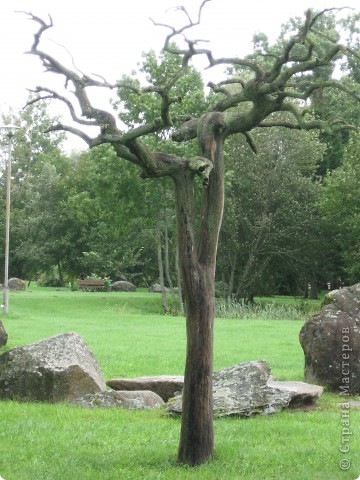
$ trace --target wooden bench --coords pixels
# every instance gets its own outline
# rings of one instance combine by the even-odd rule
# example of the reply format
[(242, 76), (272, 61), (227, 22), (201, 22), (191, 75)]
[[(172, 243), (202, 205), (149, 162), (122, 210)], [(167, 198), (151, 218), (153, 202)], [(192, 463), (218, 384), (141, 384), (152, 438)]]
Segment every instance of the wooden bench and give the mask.
[(78, 290), (89, 291), (103, 290), (105, 285), (105, 281), (104, 280), (92, 279), (87, 279), (85, 280), (78, 280)]

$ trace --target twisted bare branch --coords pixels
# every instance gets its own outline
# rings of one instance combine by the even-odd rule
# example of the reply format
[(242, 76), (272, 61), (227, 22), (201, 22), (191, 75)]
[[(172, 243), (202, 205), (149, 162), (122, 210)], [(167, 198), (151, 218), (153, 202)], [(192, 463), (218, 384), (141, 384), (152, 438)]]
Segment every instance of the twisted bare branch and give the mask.
[[(93, 139), (79, 134), (79, 130), (62, 125), (65, 130), (81, 137), (90, 145), (108, 142), (117, 147), (119, 155), (143, 167), (146, 176), (155, 176), (168, 169), (170, 162), (168, 156), (166, 165), (160, 165), (160, 157), (155, 158), (154, 153), (148, 151), (140, 140), (144, 136), (172, 127), (178, 122), (183, 122), (178, 130), (171, 137), (176, 141), (186, 141), (197, 137), (201, 118), (195, 119), (183, 116), (171, 117), (171, 105), (180, 100), (172, 95), (172, 90), (182, 76), (187, 74), (189, 62), (195, 55), (204, 55), (207, 59), (209, 68), (218, 65), (232, 65), (238, 70), (236, 77), (223, 80), (217, 84), (209, 83), (210, 88), (218, 95), (218, 101), (210, 106), (208, 112), (224, 113), (224, 126), (222, 135), (226, 137), (235, 133), (243, 133), (252, 149), (256, 149), (249, 132), (256, 127), (281, 126), (296, 129), (311, 129), (315, 128), (335, 130), (352, 127), (341, 121), (328, 121), (306, 120), (297, 100), (304, 101), (311, 97), (317, 90), (327, 88), (338, 89), (360, 102), (360, 95), (346, 86), (334, 80), (322, 81), (314, 81), (311, 75), (317, 68), (330, 65), (342, 55), (351, 55), (359, 59), (358, 52), (339, 43), (327, 36), (326, 40), (333, 45), (324, 53), (316, 52), (316, 39), (323, 34), (316, 29), (317, 21), (326, 13), (335, 9), (328, 9), (315, 13), (311, 9), (306, 12), (304, 23), (294, 35), (285, 43), (281, 52), (266, 54), (266, 62), (262, 53), (244, 58), (231, 57), (215, 58), (210, 50), (202, 47), (203, 40), (193, 40), (186, 37), (193, 27), (199, 25), (203, 9), (210, 0), (203, 0), (199, 8), (197, 18), (193, 19), (184, 7), (176, 7), (185, 17), (184, 25), (178, 28), (152, 20), (154, 25), (168, 28), (171, 32), (165, 37), (164, 50), (181, 57), (182, 65), (175, 74), (161, 85), (157, 84), (141, 87), (126, 81), (112, 84), (96, 74), (91, 76), (68, 69), (53, 57), (39, 48), (42, 33), (53, 26), (51, 16), (48, 23), (30, 13), (29, 17), (40, 25), (29, 53), (40, 58), (47, 71), (64, 76), (66, 88), (70, 83), (73, 87), (73, 93), (80, 108), (81, 116), (77, 115), (74, 105), (69, 99), (48, 88), (36, 87), (37, 99), (56, 99), (66, 105), (73, 120), (80, 125), (101, 127), (100, 135)], [(151, 121), (123, 132), (118, 129), (113, 115), (106, 111), (92, 106), (85, 88), (92, 86), (111, 89), (120, 88), (128, 89), (137, 94), (157, 94), (161, 100), (161, 106), (158, 117)], [(292, 115), (293, 121), (278, 120), (270, 116), (273, 112), (287, 112)], [(181, 49), (172, 42), (179, 36), (185, 41), (186, 47)], [(243, 78), (238, 73), (247, 71)], [(245, 107), (237, 109), (243, 103)], [(60, 124), (53, 128), (60, 129)], [(295, 47), (302, 46), (300, 51)]]
[[(95, 120), (91, 121), (80, 119), (76, 114), (75, 109), (72, 103), (65, 97), (59, 94), (53, 90), (45, 87), (38, 86), (33, 90), (28, 91), (39, 94), (37, 97), (32, 99), (27, 102), (26, 106), (33, 104), (40, 100), (49, 99), (55, 99), (60, 101), (64, 103), (68, 108), (72, 118), (76, 123), (88, 126), (96, 126), (98, 125)], [(48, 92), (48, 95), (42, 96), (41, 93), (44, 92)]]

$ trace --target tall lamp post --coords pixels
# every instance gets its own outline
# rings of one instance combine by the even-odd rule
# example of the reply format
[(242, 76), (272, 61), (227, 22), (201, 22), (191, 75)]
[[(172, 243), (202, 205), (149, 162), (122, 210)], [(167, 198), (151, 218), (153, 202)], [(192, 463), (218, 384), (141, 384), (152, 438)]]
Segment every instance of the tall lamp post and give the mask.
[(4, 125), (0, 127), (0, 135), (7, 137), (8, 141), (8, 146), (7, 165), (6, 172), (7, 170), (6, 195), (6, 210), (5, 233), (5, 271), (4, 276), (3, 299), (3, 313), (8, 315), (9, 301), (9, 287), (8, 283), (9, 277), (9, 247), (10, 225), (10, 198), (11, 184), (12, 144), (12, 140), (16, 131), (19, 127), (12, 125)]

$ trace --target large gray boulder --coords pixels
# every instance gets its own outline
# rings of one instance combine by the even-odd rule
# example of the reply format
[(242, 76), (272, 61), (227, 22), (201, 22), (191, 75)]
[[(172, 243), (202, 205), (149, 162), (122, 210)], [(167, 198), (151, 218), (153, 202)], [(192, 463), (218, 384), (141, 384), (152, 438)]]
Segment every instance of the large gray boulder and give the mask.
[(15, 291), (25, 291), (26, 289), (26, 283), (22, 280), (18, 278), (10, 278), (8, 281), (8, 285), (10, 290)]
[(98, 407), (105, 408), (121, 408), (133, 410), (146, 409), (152, 409), (161, 407), (165, 402), (158, 395), (151, 391), (111, 391), (104, 391), (94, 394), (89, 394), (76, 399), (73, 403), (86, 408)]
[(326, 387), (331, 391), (343, 394), (355, 395), (360, 394), (360, 283), (353, 286), (333, 291), (325, 296), (320, 314), (311, 318), (305, 323), (300, 332), (300, 342), (304, 352), (305, 360), (305, 380), (312, 383), (317, 383)]
[(113, 283), (112, 283), (110, 287), (111, 291), (130, 292), (135, 292), (136, 290), (136, 286), (130, 282), (126, 281), (117, 281)]
[[(266, 361), (253, 361), (234, 366), (215, 373), (213, 377), (213, 407), (214, 415), (222, 417), (229, 416), (250, 417), (261, 414), (266, 415), (278, 412), (286, 408), (298, 407), (313, 405), (322, 393), (322, 387), (305, 384), (301, 382), (276, 382), (270, 379), (270, 369)], [(182, 411), (182, 395), (180, 394), (168, 402), (167, 411), (172, 415), (179, 415)]]
[(0, 321), (0, 347), (6, 345), (8, 337), (8, 335), (5, 329), (1, 320)]
[(69, 401), (80, 396), (105, 390), (105, 383), (96, 359), (82, 338), (77, 333), (65, 333), (31, 344), (9, 350), (0, 356), (0, 400), (37, 401), (52, 402)]
[(115, 390), (123, 390), (127, 391), (146, 390), (154, 392), (162, 398), (166, 402), (178, 392), (182, 390), (184, 382), (184, 376), (174, 376), (164, 375), (162, 376), (151, 376), (137, 377), (129, 379), (111, 379), (106, 382), (107, 386)]

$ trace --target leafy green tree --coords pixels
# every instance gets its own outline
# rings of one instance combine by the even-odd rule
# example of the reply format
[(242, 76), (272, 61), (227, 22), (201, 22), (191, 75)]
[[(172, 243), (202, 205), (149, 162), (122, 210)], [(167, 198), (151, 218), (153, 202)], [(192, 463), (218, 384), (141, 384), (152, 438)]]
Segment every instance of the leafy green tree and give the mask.
[(62, 242), (61, 232), (56, 236), (56, 231), (59, 227), (59, 219), (57, 206), (58, 202), (58, 193), (59, 176), (54, 165), (48, 163), (44, 165), (40, 174), (24, 184), (21, 196), (21, 200), (25, 205), (21, 210), (18, 208), (14, 209), (13, 233), (16, 238), (16, 242), (13, 255), (14, 259), (21, 267), (22, 275), (31, 280), (37, 274), (42, 271), (47, 271), (61, 259), (54, 259), (54, 254), (57, 250), (57, 242)]
[[(178, 458), (179, 462), (196, 466), (209, 459), (214, 453), (212, 390), (215, 274), (218, 239), (223, 214), (224, 194), (224, 149), (226, 139), (235, 134), (243, 134), (253, 147), (250, 131), (257, 127), (281, 126), (296, 130), (309, 130), (321, 128), (337, 131), (344, 128), (344, 123), (336, 118), (330, 122), (306, 116), (302, 107), (321, 88), (340, 89), (359, 101), (358, 93), (347, 89), (335, 79), (328, 83), (317, 76), (318, 68), (331, 66), (335, 59), (354, 55), (353, 50), (331, 39), (324, 50), (314, 51), (314, 45), (322, 42), (322, 32), (316, 29), (326, 13), (307, 11), (304, 22), (272, 57), (259, 54), (254, 58), (215, 58), (210, 50), (201, 47), (198, 41), (185, 37), (189, 30), (200, 22), (201, 13), (208, 0), (204, 0), (200, 6), (197, 20), (193, 21), (184, 8), (177, 10), (186, 16), (182, 29), (169, 26), (169, 33), (165, 40), (164, 51), (180, 58), (181, 65), (174, 75), (142, 87), (119, 82), (114, 85), (103, 80), (72, 71), (40, 48), (42, 34), (52, 26), (37, 17), (31, 16), (39, 25), (31, 50), (43, 63), (48, 70), (64, 76), (66, 85), (72, 85), (75, 99), (83, 118), (78, 117), (69, 99), (46, 87), (37, 89), (37, 93), (65, 102), (79, 126), (98, 124), (100, 134), (93, 139), (80, 128), (62, 124), (53, 125), (52, 129), (68, 131), (81, 137), (92, 148), (103, 143), (110, 143), (118, 156), (138, 166), (143, 177), (153, 178), (170, 177), (174, 184), (177, 221), (177, 236), (183, 285), (187, 306), (187, 352), (183, 398), (182, 422)], [(191, 117), (177, 114), (175, 107), (181, 99), (173, 93), (179, 81), (189, 73), (190, 60), (199, 55), (205, 55), (210, 67), (217, 65), (236, 65), (244, 67), (251, 75), (228, 78), (212, 86), (215, 96), (205, 111)], [(150, 118), (141, 117), (141, 121), (126, 129), (119, 128), (113, 113), (94, 107), (87, 94), (87, 87), (127, 88), (138, 94), (137, 101), (143, 102), (147, 96), (159, 96), (160, 110)], [(194, 157), (152, 150), (143, 138), (156, 133), (187, 146), (195, 138), (198, 143), (198, 155)], [(201, 186), (201, 205), (198, 210), (195, 191)], [(182, 43), (178, 48), (172, 41), (182, 39)], [(277, 116), (278, 111), (286, 113), (288, 118)]]
[[(323, 119), (337, 118), (340, 112), (343, 119), (349, 125), (353, 124), (360, 115), (359, 103), (351, 101), (345, 91), (340, 90), (328, 92), (325, 88), (324, 91), (318, 94), (313, 104), (313, 109), (316, 116)], [(320, 133), (320, 139), (326, 147), (324, 157), (317, 170), (317, 174), (324, 177), (328, 171), (332, 171), (341, 165), (349, 139), (350, 130), (343, 129), (335, 134), (325, 131)], [(344, 87), (344, 90), (350, 89), (357, 92), (360, 96), (360, 88), (359, 84), (349, 77), (344, 77), (339, 80)]]
[[(253, 133), (259, 152), (255, 155), (241, 139), (234, 137), (228, 147), (227, 171), (225, 176), (226, 194), (223, 228), (220, 236), (218, 276), (229, 284), (228, 294), (251, 302), (254, 295), (274, 293), (282, 286), (278, 283), (291, 283), (293, 290), (286, 293), (300, 293), (311, 278), (309, 272), (313, 269), (314, 261), (321, 257), (321, 248), (315, 246), (319, 237), (319, 220), (315, 207), (320, 185), (314, 179), (314, 172), (322, 157), (323, 148), (314, 132), (297, 132), (276, 128), (266, 130), (259, 130)], [(225, 259), (225, 271), (221, 266)], [(290, 271), (293, 279), (289, 282)]]
[(109, 145), (102, 145), (82, 155), (77, 159), (71, 184), (71, 190), (67, 202), (68, 208), (76, 215), (78, 225), (82, 225), (79, 235), (84, 239), (82, 251), (77, 252), (79, 263), (78, 272), (89, 274), (95, 271), (99, 274), (106, 273), (114, 280), (120, 279), (124, 276), (138, 284), (145, 284), (158, 275), (153, 271), (156, 263), (156, 242), (154, 230), (154, 224), (156, 217), (151, 199), (152, 192), (148, 185), (139, 178), (138, 171), (133, 165), (119, 162), (114, 149)]
[[(358, 74), (359, 70), (359, 57), (355, 54), (348, 57), (343, 57), (340, 64), (336, 55), (327, 65), (320, 65), (311, 72), (302, 72), (301, 77), (301, 83), (307, 88), (306, 78), (313, 83), (319, 82), (311, 97), (311, 104), (307, 104), (307, 108), (317, 118), (329, 123), (338, 120), (340, 111), (342, 121), (350, 125), (357, 122), (360, 114), (358, 102), (354, 102), (347, 92), (352, 91), (360, 95), (360, 90)], [(329, 9), (328, 14), (320, 17), (317, 22), (317, 38), (313, 45), (313, 52), (321, 58), (331, 47), (335, 43), (340, 41), (355, 53), (359, 49), (360, 41), (358, 24), (359, 14), (353, 14), (342, 20), (337, 21), (335, 14), (336, 9)], [(320, 133), (320, 140), (326, 147), (323, 157), (317, 168), (317, 174), (324, 177), (327, 172), (336, 168), (341, 164), (345, 149), (349, 139), (349, 129), (343, 129), (336, 132), (324, 128)], [(289, 35), (293, 34), (302, 24), (302, 18), (295, 18), (283, 25), (278, 41), (274, 45), (270, 45), (267, 37), (262, 33), (256, 34), (253, 39), (254, 47), (254, 53), (249, 58), (257, 58), (264, 55), (266, 63), (271, 64), (272, 59), (287, 43)], [(342, 77), (336, 80), (342, 85), (342, 89), (335, 89), (327, 88), (341, 69)], [(297, 45), (297, 54), (301, 56), (304, 51), (304, 45)]]
[[(32, 228), (30, 224), (38, 221), (45, 211), (47, 202), (53, 197), (54, 192), (51, 187), (47, 190), (49, 197), (43, 197), (46, 203), (38, 202), (36, 211), (29, 209), (30, 205), (34, 207), (41, 190), (37, 189), (35, 185), (43, 179), (45, 183), (44, 188), (48, 188), (48, 183), (54, 181), (53, 170), (58, 175), (62, 176), (67, 169), (67, 162), (60, 149), (64, 136), (63, 132), (56, 132), (50, 135), (43, 134), (56, 119), (52, 118), (48, 115), (46, 102), (37, 102), (33, 104), (29, 99), (29, 108), (17, 114), (10, 113), (3, 118), (3, 123), (15, 123), (19, 128), (13, 140), (12, 172), (11, 213), (10, 244), (10, 264), (9, 268), (11, 275), (30, 279), (48, 263), (44, 250), (46, 246), (40, 232), (35, 228), (31, 236)], [(53, 228), (56, 217), (54, 214), (51, 224), (46, 226), (46, 230)], [(5, 195), (5, 187), (0, 190)], [(5, 178), (1, 177), (0, 182), (4, 182)], [(1, 235), (5, 234), (2, 228)]]

